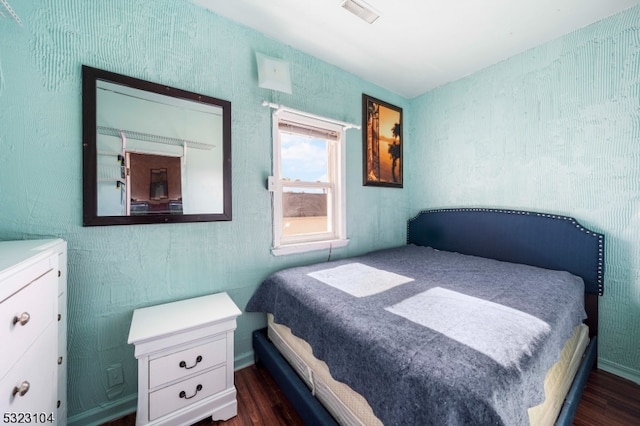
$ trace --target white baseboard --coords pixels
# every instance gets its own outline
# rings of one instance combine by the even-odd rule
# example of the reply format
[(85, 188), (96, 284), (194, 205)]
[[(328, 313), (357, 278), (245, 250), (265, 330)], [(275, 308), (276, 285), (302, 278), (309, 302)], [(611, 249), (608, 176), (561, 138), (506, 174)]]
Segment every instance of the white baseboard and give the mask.
[(640, 372), (632, 369), (604, 359), (598, 359), (598, 368), (626, 379), (634, 382), (640, 385)]
[(68, 418), (68, 426), (96, 426), (123, 417), (136, 411), (137, 407), (137, 393), (123, 397), (117, 400), (93, 409), (88, 410)]

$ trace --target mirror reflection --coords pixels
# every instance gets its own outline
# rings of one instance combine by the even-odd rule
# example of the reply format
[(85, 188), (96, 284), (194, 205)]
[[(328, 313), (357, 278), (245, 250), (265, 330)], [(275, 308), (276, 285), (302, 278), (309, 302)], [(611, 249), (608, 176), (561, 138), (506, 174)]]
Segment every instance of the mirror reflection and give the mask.
[(148, 223), (223, 220), (231, 220), (230, 167), (230, 103), (216, 99), (83, 66), (84, 89), (85, 161), (85, 225)]

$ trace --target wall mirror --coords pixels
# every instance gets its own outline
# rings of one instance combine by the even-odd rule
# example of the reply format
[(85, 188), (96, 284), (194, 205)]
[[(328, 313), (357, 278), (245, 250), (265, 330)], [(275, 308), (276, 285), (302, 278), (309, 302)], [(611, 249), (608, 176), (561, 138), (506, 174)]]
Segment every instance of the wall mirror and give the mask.
[(94, 68), (83, 66), (83, 226), (191, 222), (216, 221), (231, 221), (231, 103), (226, 101)]

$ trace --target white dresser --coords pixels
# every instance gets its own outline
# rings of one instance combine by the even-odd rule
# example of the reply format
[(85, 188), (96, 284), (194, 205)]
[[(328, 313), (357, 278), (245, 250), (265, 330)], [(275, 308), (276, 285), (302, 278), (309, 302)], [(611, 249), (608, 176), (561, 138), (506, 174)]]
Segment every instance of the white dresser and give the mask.
[(136, 425), (189, 425), (210, 416), (215, 420), (227, 420), (237, 414), (236, 390), (234, 384), (234, 333), (237, 317), (242, 313), (225, 292), (134, 310), (128, 342), (135, 345), (135, 356), (138, 360), (138, 405), (136, 417)]
[(60, 239), (43, 240), (0, 241), (0, 341), (3, 345), (0, 357), (0, 413), (5, 423), (38, 423), (66, 425), (66, 317), (67, 247), (66, 242)]

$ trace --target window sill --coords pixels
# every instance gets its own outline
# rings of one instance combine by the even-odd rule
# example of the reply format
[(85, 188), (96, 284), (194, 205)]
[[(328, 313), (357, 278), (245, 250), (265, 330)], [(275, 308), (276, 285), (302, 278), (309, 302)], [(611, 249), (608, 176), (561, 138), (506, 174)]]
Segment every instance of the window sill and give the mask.
[(349, 239), (341, 239), (335, 240), (292, 244), (272, 248), (271, 252), (275, 256), (303, 253), (313, 251), (343, 247), (349, 244)]

